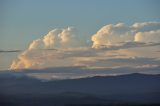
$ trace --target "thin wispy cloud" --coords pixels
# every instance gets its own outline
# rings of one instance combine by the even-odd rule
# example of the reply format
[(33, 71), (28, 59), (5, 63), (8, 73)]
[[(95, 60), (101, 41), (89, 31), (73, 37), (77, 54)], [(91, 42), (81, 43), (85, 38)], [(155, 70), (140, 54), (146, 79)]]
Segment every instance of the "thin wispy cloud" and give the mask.
[(20, 52), (24, 50), (0, 50), (0, 53), (9, 53), (16, 52)]

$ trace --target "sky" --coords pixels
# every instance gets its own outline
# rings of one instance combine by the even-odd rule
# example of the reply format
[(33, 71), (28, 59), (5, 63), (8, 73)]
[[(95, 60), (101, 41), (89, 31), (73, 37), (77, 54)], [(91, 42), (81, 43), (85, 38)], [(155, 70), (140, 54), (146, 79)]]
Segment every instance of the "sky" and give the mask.
[(159, 12), (160, 2), (159, 0), (125, 0), (121, 1), (113, 0), (93, 0), (95, 1), (87, 0), (68, 0), (70, 1), (62, 0), (24, 0), (1, 0), (0, 3), (0, 31), (0, 49), (4, 50), (13, 49), (25, 49), (29, 44), (32, 40), (43, 36), (51, 30), (57, 28), (64, 28), (69, 26), (73, 26), (80, 32), (81, 36), (89, 40), (90, 40), (90, 36), (94, 34), (98, 29), (107, 24), (115, 24), (121, 22), (128, 24), (132, 24), (136, 22), (156, 21), (160, 21), (160, 16)]
[[(0, 64), (0, 70), (12, 70), (35, 69), (33, 70), (50, 68), (65, 67), (80, 67), (86, 70), (95, 69), (104, 69), (113, 70), (114, 74), (117, 70), (118, 73), (124, 70), (128, 72), (136, 72), (137, 68), (141, 72), (152, 69), (154, 71), (148, 73), (159, 73), (157, 70), (160, 66), (160, 16), (159, 12), (160, 8), (160, 0), (122, 0), (124, 1), (116, 0), (52, 0), (13, 0), (15, 1), (7, 0), (1, 0), (0, 3)], [(107, 73), (103, 71), (93, 73), (94, 75)], [(107, 74), (112, 74), (110, 70)]]

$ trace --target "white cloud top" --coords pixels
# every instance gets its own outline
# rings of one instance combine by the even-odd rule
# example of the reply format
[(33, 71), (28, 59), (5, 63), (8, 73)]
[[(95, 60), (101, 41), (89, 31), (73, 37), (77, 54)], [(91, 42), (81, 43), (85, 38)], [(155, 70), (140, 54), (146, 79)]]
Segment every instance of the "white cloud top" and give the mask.
[(75, 35), (76, 33), (74, 28), (73, 27), (69, 27), (65, 29), (55, 29), (51, 31), (46, 35), (43, 38), (32, 41), (32, 42), (29, 47), (30, 51), (32, 49), (44, 49), (59, 48), (70, 48), (84, 45), (83, 43), (82, 45), (82, 40), (78, 39), (76, 35)]
[(140, 32), (136, 33), (134, 41), (141, 42), (149, 43), (150, 42), (159, 43), (160, 41), (160, 30), (155, 30), (157, 31), (142, 32)]
[(115, 24), (117, 25), (110, 24), (103, 27), (95, 34), (92, 37), (93, 44), (92, 47), (94, 48), (98, 48), (98, 47), (103, 45), (107, 47), (109, 46), (116, 45), (120, 45), (122, 43), (128, 42), (132, 42), (137, 41), (146, 43), (151, 42), (160, 42), (160, 30), (159, 32), (160, 27), (160, 23), (158, 22), (145, 22), (143, 23), (136, 23), (130, 26), (128, 26), (123, 23)]
[(11, 69), (35, 68), (59, 67), (68, 66), (66, 67), (75, 66), (100, 67), (139, 67), (140, 65), (145, 66), (159, 66), (160, 62), (160, 57), (159, 52), (160, 48), (160, 23), (156, 22), (145, 22), (143, 23), (136, 23), (130, 26), (126, 25), (123, 23), (115, 24), (117, 25), (110, 24), (103, 27), (92, 36), (91, 37), (92, 43), (93, 41), (92, 47), (90, 47), (84, 43), (88, 40), (84, 40), (77, 38), (77, 34), (74, 28), (70, 27), (63, 29), (55, 29), (51, 31), (46, 35), (42, 38), (33, 41), (28, 48), (19, 55), (17, 59), (12, 62)]

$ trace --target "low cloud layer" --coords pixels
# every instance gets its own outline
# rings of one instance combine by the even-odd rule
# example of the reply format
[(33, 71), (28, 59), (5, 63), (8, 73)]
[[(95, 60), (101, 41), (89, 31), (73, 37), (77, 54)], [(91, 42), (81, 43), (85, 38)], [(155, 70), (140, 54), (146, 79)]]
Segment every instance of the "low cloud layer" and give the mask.
[(103, 27), (95, 34), (91, 38), (93, 43), (91, 47), (85, 44), (87, 40), (82, 38), (78, 38), (77, 33), (75, 29), (71, 27), (64, 29), (55, 29), (51, 31), (43, 37), (33, 41), (26, 50), (19, 54), (18, 58), (12, 62), (10, 69), (23, 69), (27, 68), (32, 69), (37, 69), (52, 67), (65, 67), (82, 66), (90, 68), (103, 68), (132, 67), (136, 67), (140, 68), (142, 65), (142, 68), (151, 67), (159, 67), (160, 61), (160, 56), (158, 50), (160, 50), (160, 22), (145, 22), (143, 23), (136, 23), (130, 26), (126, 25), (123, 23), (115, 24), (117, 25), (110, 24)]

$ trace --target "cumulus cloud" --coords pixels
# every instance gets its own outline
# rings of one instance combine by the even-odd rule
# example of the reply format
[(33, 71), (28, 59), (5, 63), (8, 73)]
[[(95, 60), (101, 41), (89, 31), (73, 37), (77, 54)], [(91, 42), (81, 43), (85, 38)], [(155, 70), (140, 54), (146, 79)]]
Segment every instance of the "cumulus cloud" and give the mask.
[(78, 47), (84, 45), (85, 45), (85, 41), (80, 40), (82, 39), (77, 38), (75, 30), (73, 27), (69, 27), (65, 29), (55, 29), (51, 31), (46, 35), (43, 38), (32, 41), (32, 42), (29, 47), (29, 50), (36, 49), (43, 49), (58, 48)]
[[(135, 67), (141, 65), (149, 64), (152, 65), (156, 65), (160, 63), (160, 58), (159, 53), (155, 51), (158, 50), (159, 45), (155, 46), (143, 46), (138, 45), (137, 47), (132, 48), (125, 48), (121, 47), (116, 49), (103, 49), (83, 48), (69, 48), (63, 49), (65, 48), (60, 49), (50, 50), (43, 49), (39, 50), (31, 50), (25, 51), (21, 54), (19, 55), (17, 60), (13, 61), (12, 66), (11, 64), (11, 69), (17, 69), (30, 68), (35, 69), (51, 67), (67, 67), (78, 66), (95, 67), (111, 68), (114, 67), (127, 67), (125, 66), (131, 67)], [(158, 59), (159, 57), (159, 60), (155, 60), (155, 58)]]
[(77, 48), (71, 49), (72, 48), (68, 49), (66, 48), (60, 49), (61, 48), (53, 50), (41, 49), (27, 50), (22, 53), (18, 56), (18, 59), (13, 61), (11, 67), (9, 68), (13, 69), (17, 69), (30, 68), (42, 68), (53, 67), (68, 66), (72, 66), (76, 63), (73, 62), (75, 62), (73, 58), (76, 57), (85, 57), (89, 56), (89, 53), (93, 54), (92, 51), (86, 50), (85, 48), (81, 48), (75, 49)]
[(159, 43), (160, 41), (160, 30), (154, 30), (156, 31), (143, 32), (139, 32), (135, 34), (135, 38), (134, 41), (141, 42), (149, 43), (150, 42)]
[[(117, 25), (110, 24), (103, 27), (95, 34), (90, 38), (93, 42), (92, 47), (86, 46), (85, 41), (77, 38), (77, 34), (74, 28), (70, 27), (63, 29), (55, 29), (51, 31), (43, 37), (39, 39), (32, 41), (28, 48), (19, 55), (17, 59), (12, 62), (11, 69), (35, 68), (59, 67), (83, 66), (90, 67), (127, 67), (125, 66), (134, 67), (140, 67), (137, 65), (144, 65), (151, 66), (158, 65), (159, 63), (160, 57), (158, 52), (160, 43), (160, 28), (158, 29), (160, 24), (156, 22), (148, 22), (144, 23), (136, 23), (130, 26), (126, 25), (123, 23), (115, 24)], [(153, 58), (151, 61), (143, 59), (144, 58)], [(159, 59), (158, 61), (154, 61), (155, 58)]]
[(134, 37), (135, 31), (131, 28), (122, 23), (120, 23), (115, 25), (111, 24), (107, 25), (101, 28), (97, 33), (92, 36), (92, 39), (93, 43), (92, 47), (95, 48), (100, 45), (104, 45), (108, 46), (112, 45), (116, 45), (122, 42), (133, 41), (134, 39)]
[[(13, 69), (33, 68), (40, 68), (56, 66), (56, 67), (61, 65), (62, 64), (67, 66), (68, 65), (72, 63), (67, 61), (69, 61), (70, 60), (64, 60), (56, 59), (59, 57), (63, 57), (62, 51), (64, 52), (66, 48), (69, 48), (82, 47), (85, 45), (85, 41), (80, 40), (82, 39), (77, 38), (76, 34), (77, 34), (75, 29), (73, 27), (69, 27), (65, 29), (55, 29), (51, 31), (46, 35), (42, 38), (37, 39), (32, 41), (28, 48), (24, 51), (18, 56), (18, 59), (13, 61), (12, 64), (10, 68)], [(54, 59), (54, 64), (50, 64), (50, 62), (52, 63), (51, 59)], [(55, 48), (61, 49), (62, 50), (55, 51)], [(53, 52), (52, 52), (47, 49), (54, 50)]]
[(115, 24), (117, 25), (110, 24), (103, 27), (95, 34), (92, 37), (93, 44), (92, 47), (94, 48), (98, 48), (103, 45), (107, 47), (121, 45), (123, 43), (127, 42), (131, 42), (138, 41), (146, 43), (150, 42), (154, 42), (155, 43), (160, 42), (160, 33), (159, 35), (160, 23), (158, 22), (145, 22), (143, 23), (136, 23), (130, 26), (128, 26), (123, 23)]
[(38, 53), (35, 52), (38, 50), (31, 50), (33, 51), (29, 50), (25, 50), (25, 51), (21, 53), (18, 57), (18, 59), (14, 60), (12, 63), (11, 67), (9, 68), (13, 69), (17, 69), (30, 68), (34, 66), (36, 66), (40, 65), (41, 62), (40, 59), (37, 58), (41, 58), (41, 53), (36, 52)]
[(37, 40), (32, 41), (32, 43), (30, 44), (28, 49), (30, 50), (35, 49), (40, 49), (44, 48), (44, 43), (41, 39), (37, 39)]
[(160, 22), (144, 22), (140, 23), (134, 23), (132, 26), (133, 28), (139, 32), (143, 32), (147, 31), (158, 30), (160, 29)]

